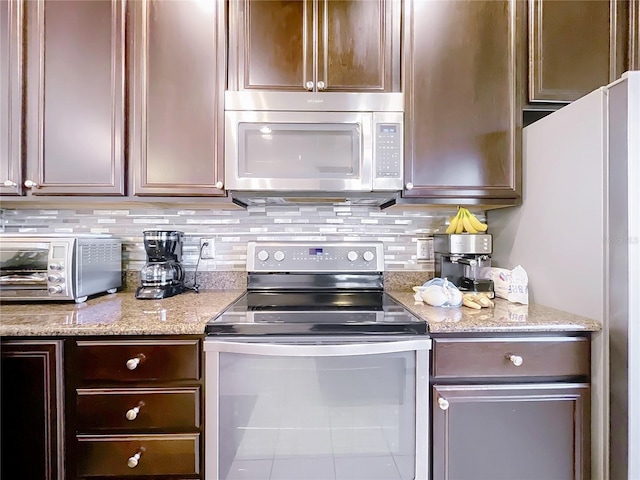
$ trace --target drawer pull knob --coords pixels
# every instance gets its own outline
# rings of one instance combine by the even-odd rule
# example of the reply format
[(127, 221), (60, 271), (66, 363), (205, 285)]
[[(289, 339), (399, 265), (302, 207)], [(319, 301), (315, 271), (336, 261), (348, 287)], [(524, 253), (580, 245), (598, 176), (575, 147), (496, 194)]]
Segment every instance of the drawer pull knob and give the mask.
[(518, 367), (522, 365), (523, 363), (523, 358), (520, 356), (513, 354), (507, 353), (506, 357), (514, 366)]
[(141, 456), (144, 451), (144, 447), (141, 447), (138, 452), (137, 452), (127, 460), (127, 466), (130, 468), (135, 468), (139, 463)]
[(126, 419), (132, 421), (136, 419), (139, 412), (140, 412), (140, 408), (137, 406), (131, 409), (126, 412)]
[(135, 370), (144, 359), (145, 358), (143, 354), (140, 354), (135, 357), (128, 360), (127, 359), (126, 365), (127, 369), (131, 370)]
[(449, 406), (450, 406), (449, 401), (444, 398), (440, 397), (439, 399), (438, 397), (438, 404), (441, 410), (448, 410)]

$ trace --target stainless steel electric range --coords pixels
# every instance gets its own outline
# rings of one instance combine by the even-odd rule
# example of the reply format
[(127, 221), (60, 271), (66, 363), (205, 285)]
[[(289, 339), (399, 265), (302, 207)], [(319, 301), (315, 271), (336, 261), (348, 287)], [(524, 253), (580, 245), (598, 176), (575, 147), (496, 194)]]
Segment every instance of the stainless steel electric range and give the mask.
[(205, 351), (206, 435), (205, 479), (227, 480), (244, 478), (350, 480), (355, 478), (428, 479), (429, 355), (431, 344), (425, 324), (384, 292), (384, 245), (380, 242), (249, 242), (247, 250), (247, 293), (206, 325)]

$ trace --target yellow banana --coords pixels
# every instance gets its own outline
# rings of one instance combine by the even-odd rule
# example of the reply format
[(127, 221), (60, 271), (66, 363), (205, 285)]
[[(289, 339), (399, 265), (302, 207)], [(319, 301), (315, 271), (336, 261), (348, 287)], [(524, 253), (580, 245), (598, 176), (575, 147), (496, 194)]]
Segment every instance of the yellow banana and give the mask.
[(464, 217), (461, 209), (458, 210), (457, 219), (457, 223), (455, 233), (459, 234), (463, 233), (464, 229)]
[(462, 217), (464, 229), (466, 232), (474, 234), (479, 232), (473, 227), (473, 226), (470, 221), (469, 216), (466, 211), (462, 211)]
[(466, 214), (468, 218), (470, 223), (477, 232), (485, 232), (488, 228), (487, 224), (480, 222), (468, 209), (464, 209), (466, 210)]
[(446, 230), (446, 234), (451, 234), (455, 232), (457, 227), (458, 221), (459, 220), (458, 215), (457, 215), (450, 218), (450, 223)]

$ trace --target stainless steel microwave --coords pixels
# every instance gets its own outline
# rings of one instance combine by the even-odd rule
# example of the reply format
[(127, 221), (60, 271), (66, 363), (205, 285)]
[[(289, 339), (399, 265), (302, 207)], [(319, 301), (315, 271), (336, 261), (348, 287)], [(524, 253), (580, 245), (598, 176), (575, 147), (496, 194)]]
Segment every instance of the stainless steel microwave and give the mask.
[(403, 93), (281, 92), (227, 91), (225, 97), (225, 184), (228, 191), (279, 192), (390, 192), (403, 190)]
[(121, 286), (122, 256), (121, 240), (110, 235), (101, 234), (0, 234), (0, 301), (31, 301), (70, 300), (80, 303), (85, 301), (89, 295), (106, 292), (113, 293)]

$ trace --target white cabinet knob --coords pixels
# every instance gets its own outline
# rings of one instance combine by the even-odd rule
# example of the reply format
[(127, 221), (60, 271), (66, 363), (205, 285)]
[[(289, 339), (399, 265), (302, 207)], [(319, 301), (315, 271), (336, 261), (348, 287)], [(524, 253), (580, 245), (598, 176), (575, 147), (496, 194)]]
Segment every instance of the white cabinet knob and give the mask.
[(413, 183), (410, 182), (406, 184), (405, 189), (408, 190), (412, 190), (414, 187)]
[(137, 452), (127, 460), (127, 466), (130, 468), (135, 468), (138, 464), (141, 457), (141, 452)]
[(218, 189), (223, 189), (224, 184), (222, 183), (224, 182), (219, 181), (217, 183), (216, 181), (215, 187)]
[(438, 397), (438, 404), (441, 410), (448, 410), (449, 406), (450, 406), (449, 401), (444, 398), (440, 397), (439, 399)]
[(4, 186), (7, 187), (17, 187), (17, 183), (13, 182), (13, 181), (8, 179), (4, 181)]
[(137, 406), (131, 409), (126, 412), (126, 416), (127, 420), (132, 421), (136, 419), (139, 412), (140, 412), (140, 408)]
[(313, 90), (314, 84), (315, 83), (311, 81), (307, 81), (305, 85), (305, 88), (310, 91)]
[(40, 186), (35, 182), (31, 180), (25, 180), (24, 185), (27, 188), (39, 188)]
[(318, 81), (317, 85), (318, 89), (319, 90), (323, 90), (325, 89), (325, 85), (324, 81)]
[(141, 361), (145, 359), (145, 356), (143, 354), (139, 354), (132, 358), (128, 360), (127, 359), (126, 365), (127, 369), (131, 370), (135, 370), (139, 365)]
[(522, 365), (523, 363), (523, 358), (520, 356), (514, 354), (509, 353), (505, 355), (507, 356), (506, 357), (514, 366), (518, 367)]

